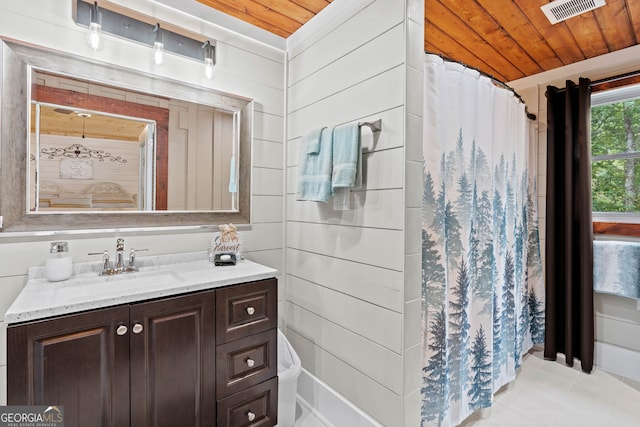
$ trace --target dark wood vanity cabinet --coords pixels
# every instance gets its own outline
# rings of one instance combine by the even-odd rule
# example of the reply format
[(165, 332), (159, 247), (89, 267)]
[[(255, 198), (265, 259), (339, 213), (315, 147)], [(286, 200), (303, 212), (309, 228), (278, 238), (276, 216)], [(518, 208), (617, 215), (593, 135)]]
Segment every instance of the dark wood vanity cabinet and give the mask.
[[(8, 405), (64, 405), (65, 426), (151, 427), (274, 426), (277, 421), (277, 283), (274, 278), (250, 283), (155, 300), (118, 306), (9, 326), (7, 330), (8, 348)], [(226, 328), (233, 330), (231, 335), (217, 333), (222, 317)]]

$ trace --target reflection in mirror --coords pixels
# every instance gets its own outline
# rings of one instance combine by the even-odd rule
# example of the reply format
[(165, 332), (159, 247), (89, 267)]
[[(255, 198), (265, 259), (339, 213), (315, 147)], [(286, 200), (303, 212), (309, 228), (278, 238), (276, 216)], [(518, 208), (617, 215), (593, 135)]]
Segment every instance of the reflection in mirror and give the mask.
[(31, 88), (30, 189), (29, 206), (31, 212), (91, 211), (216, 210), (237, 211), (237, 159), (240, 112), (193, 103), (161, 96), (151, 95), (34, 69)]
[[(249, 99), (200, 86), (48, 50), (0, 40), (0, 183), (0, 215), (3, 219), (2, 232), (60, 232), (66, 230), (117, 230), (153, 227), (209, 227), (224, 223), (247, 224), (251, 223), (251, 155), (254, 103)], [(115, 119), (141, 123), (128, 138), (95, 131), (99, 117), (109, 122), (110, 131), (121, 127)], [(56, 109), (61, 128), (47, 124), (47, 118)], [(137, 176), (125, 179), (124, 164), (137, 171)], [(63, 129), (64, 119), (75, 122), (75, 128)], [(222, 149), (216, 143), (220, 134)], [(140, 148), (145, 140), (147, 145), (145, 151)]]
[(155, 122), (126, 117), (106, 115), (95, 111), (71, 110), (66, 106), (36, 102), (32, 102), (30, 153), (30, 211), (41, 212), (65, 210), (73, 211), (86, 210), (153, 210), (153, 182), (147, 183), (145, 178), (153, 176), (152, 162), (147, 161), (147, 156), (152, 159), (155, 145)]

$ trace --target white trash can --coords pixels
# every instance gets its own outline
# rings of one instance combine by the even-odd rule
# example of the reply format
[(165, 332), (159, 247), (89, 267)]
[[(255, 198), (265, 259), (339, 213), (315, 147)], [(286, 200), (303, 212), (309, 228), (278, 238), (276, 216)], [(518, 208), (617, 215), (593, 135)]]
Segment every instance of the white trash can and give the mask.
[(297, 354), (285, 336), (279, 328), (278, 331), (278, 420), (277, 427), (293, 427), (295, 422), (296, 408), (297, 380), (301, 372), (301, 362)]

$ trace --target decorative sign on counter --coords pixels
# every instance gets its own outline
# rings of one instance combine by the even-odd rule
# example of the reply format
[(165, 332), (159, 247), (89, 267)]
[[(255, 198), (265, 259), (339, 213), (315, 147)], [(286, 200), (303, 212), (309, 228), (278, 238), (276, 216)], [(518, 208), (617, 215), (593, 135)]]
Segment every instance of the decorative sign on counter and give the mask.
[(235, 225), (231, 224), (223, 224), (218, 226), (220, 231), (213, 234), (210, 246), (210, 253), (214, 254), (219, 253), (235, 253), (237, 254), (241, 252), (242, 238)]

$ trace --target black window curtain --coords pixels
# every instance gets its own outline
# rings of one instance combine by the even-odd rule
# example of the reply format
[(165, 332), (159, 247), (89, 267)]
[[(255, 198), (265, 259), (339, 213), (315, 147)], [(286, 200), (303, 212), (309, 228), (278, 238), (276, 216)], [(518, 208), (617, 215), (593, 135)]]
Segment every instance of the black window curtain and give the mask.
[(567, 80), (565, 89), (547, 86), (547, 164), (545, 284), (546, 288), (546, 324), (544, 358), (555, 361), (558, 353), (565, 353), (567, 365), (573, 366), (574, 358), (580, 359), (583, 372), (591, 372), (593, 367), (594, 351), (593, 264), (593, 242), (591, 186), (590, 133), (590, 83), (588, 79), (580, 78), (579, 85)]

